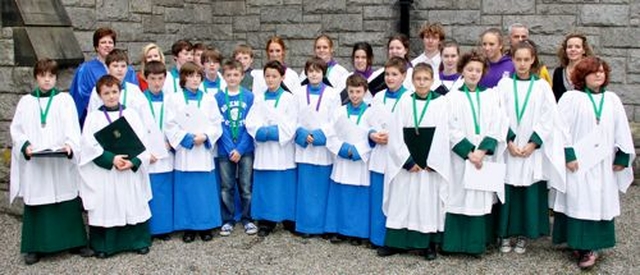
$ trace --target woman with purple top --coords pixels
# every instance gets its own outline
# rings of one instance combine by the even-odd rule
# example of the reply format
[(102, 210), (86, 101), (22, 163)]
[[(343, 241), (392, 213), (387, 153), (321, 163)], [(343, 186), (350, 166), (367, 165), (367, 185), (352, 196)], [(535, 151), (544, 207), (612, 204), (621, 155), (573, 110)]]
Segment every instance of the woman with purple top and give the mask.
[(460, 54), (460, 49), (458, 43), (454, 40), (448, 40), (443, 43), (443, 46), (441, 52), (441, 62), (438, 69), (439, 73), (439, 80), (437, 84), (431, 85), (438, 87), (433, 90), (442, 95), (444, 95), (457, 87), (461, 86), (462, 82), (460, 76), (460, 74), (457, 70), (457, 64)]
[(503, 54), (504, 45), (502, 32), (496, 28), (489, 28), (482, 33), (480, 37), (480, 45), (489, 63), (489, 67), (487, 73), (482, 78), (479, 83), (480, 86), (491, 88), (496, 86), (500, 79), (504, 76), (509, 76), (513, 74), (514, 70), (514, 66), (510, 57)]

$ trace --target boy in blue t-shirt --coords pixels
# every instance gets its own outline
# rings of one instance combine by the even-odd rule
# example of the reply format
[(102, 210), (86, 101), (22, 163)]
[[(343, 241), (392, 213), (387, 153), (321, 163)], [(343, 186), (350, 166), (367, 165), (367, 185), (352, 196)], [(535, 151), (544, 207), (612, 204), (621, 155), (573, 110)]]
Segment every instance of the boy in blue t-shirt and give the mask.
[[(217, 143), (219, 171), (221, 179), (222, 214), (223, 224), (219, 235), (227, 236), (232, 233), (235, 221), (233, 216), (235, 212), (234, 195), (236, 182), (240, 193), (242, 212), (241, 219), (245, 232), (250, 235), (257, 233), (258, 229), (251, 219), (250, 209), (252, 184), (254, 154), (254, 146), (252, 137), (247, 132), (245, 126), (245, 120), (254, 100), (254, 94), (239, 85), (244, 76), (243, 65), (234, 59), (223, 64), (223, 77), (227, 84), (226, 88), (217, 92), (215, 96), (220, 111), (223, 118), (222, 125), (223, 132)], [(238, 179), (236, 181), (236, 170)]]

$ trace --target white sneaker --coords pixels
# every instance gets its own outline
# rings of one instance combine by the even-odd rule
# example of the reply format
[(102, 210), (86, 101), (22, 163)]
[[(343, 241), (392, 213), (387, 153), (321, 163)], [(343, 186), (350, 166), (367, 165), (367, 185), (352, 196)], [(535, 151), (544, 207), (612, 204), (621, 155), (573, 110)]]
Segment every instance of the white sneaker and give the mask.
[(232, 225), (229, 223), (225, 223), (222, 227), (219, 233), (222, 236), (228, 236), (232, 233), (233, 229), (233, 225)]
[(502, 240), (501, 238), (501, 242), (500, 251), (503, 253), (508, 253), (512, 251), (511, 241), (510, 238), (503, 238)]
[(517, 237), (516, 246), (515, 244), (514, 252), (519, 253), (517, 254), (522, 254), (526, 252), (527, 240), (523, 237), (519, 237), (518, 239)]
[(252, 235), (257, 233), (258, 232), (258, 228), (257, 227), (254, 223), (250, 222), (244, 225), (245, 233), (249, 235)]

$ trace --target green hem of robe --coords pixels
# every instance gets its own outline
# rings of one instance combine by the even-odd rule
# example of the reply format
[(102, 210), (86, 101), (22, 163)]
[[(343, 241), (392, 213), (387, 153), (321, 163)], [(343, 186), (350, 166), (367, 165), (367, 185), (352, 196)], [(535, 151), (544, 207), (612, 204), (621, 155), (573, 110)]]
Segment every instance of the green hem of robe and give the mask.
[(600, 221), (582, 220), (569, 217), (563, 213), (555, 212), (554, 217), (552, 240), (554, 244), (559, 244), (566, 243), (571, 249), (586, 250), (599, 250), (614, 247), (616, 243), (615, 234), (615, 223), (613, 219), (609, 221)]
[(393, 229), (387, 228), (385, 239), (385, 245), (389, 247), (402, 249), (406, 250), (417, 249), (428, 249), (431, 243), (442, 243), (443, 234), (442, 232), (424, 233), (416, 231), (405, 229)]
[(139, 224), (113, 227), (108, 227), (110, 228), (91, 226), (89, 227), (90, 243), (90, 247), (96, 252), (103, 252), (110, 255), (120, 252), (136, 250), (151, 246), (151, 237), (148, 226), (148, 221)]
[(546, 182), (541, 181), (526, 187), (518, 187), (510, 185), (505, 185), (505, 203), (499, 206), (500, 210), (498, 228), (498, 236), (502, 238), (523, 236), (533, 240), (543, 236), (548, 236), (550, 233), (550, 225), (548, 211), (548, 191)]
[(488, 244), (494, 243), (497, 237), (495, 232), (496, 218), (497, 207), (494, 205), (492, 213), (481, 216), (470, 216), (458, 214), (447, 213), (445, 221), (445, 230), (443, 235), (442, 250), (447, 252), (476, 254), (481, 254), (485, 252)]
[(87, 237), (84, 222), (82, 215), (82, 207), (79, 197), (72, 200), (51, 204), (33, 206), (25, 205), (24, 207), (21, 242), (21, 253), (50, 253), (62, 251), (79, 247), (86, 246), (87, 242)]

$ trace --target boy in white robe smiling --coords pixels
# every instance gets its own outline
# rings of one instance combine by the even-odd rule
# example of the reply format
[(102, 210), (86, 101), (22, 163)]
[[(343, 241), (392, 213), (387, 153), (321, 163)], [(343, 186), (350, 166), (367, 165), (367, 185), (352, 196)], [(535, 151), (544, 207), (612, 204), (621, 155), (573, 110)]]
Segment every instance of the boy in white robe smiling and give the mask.
[(147, 221), (151, 216), (150, 209), (148, 203), (152, 196), (147, 168), (149, 163), (149, 154), (147, 150), (136, 156), (130, 156), (119, 154), (105, 150), (96, 139), (95, 134), (119, 118), (124, 117), (143, 144), (146, 144), (146, 129), (136, 112), (119, 103), (120, 91), (120, 80), (110, 75), (105, 75), (99, 79), (96, 85), (98, 94), (104, 103), (98, 110), (92, 112), (87, 116), (83, 130), (81, 144), (80, 170), (83, 182), (80, 192), (84, 206), (88, 213), (88, 217), (91, 248), (96, 251), (96, 257), (105, 258), (117, 252), (133, 250), (140, 254), (148, 254), (151, 243), (151, 239)]

